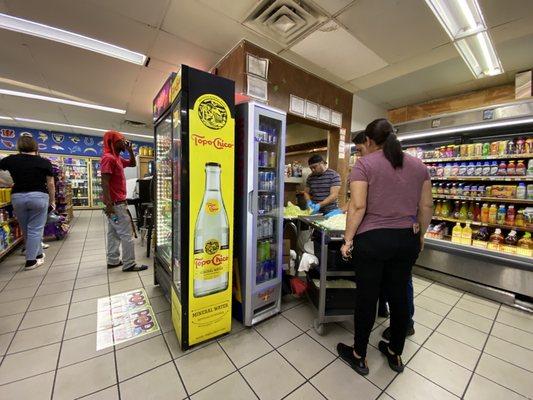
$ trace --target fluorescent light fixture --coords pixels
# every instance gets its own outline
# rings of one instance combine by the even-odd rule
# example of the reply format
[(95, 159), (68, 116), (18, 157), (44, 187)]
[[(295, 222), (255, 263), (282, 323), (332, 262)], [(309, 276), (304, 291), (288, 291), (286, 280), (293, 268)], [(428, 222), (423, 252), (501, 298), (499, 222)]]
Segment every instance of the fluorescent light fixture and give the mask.
[(0, 94), (40, 100), (57, 103), (70, 105), (87, 108), (110, 112), (120, 114), (125, 114), (126, 110), (119, 109), (110, 107), (87, 103), (80, 102), (66, 99), (52, 97), (36, 94), (24, 92), (15, 91), (6, 89), (0, 89)]
[[(67, 127), (76, 129), (93, 130), (91, 131), (104, 132), (111, 129), (105, 129), (89, 127), (62, 123), (45, 121), (32, 119), (15, 117), (14, 120), (21, 122), (25, 122), (39, 124), (59, 126)], [(121, 132), (122, 134), (131, 136), (147, 138), (153, 138), (153, 136), (149, 135), (136, 134), (136, 133)]]
[(109, 56), (139, 65), (144, 65), (147, 57), (145, 55), (111, 44), (98, 40), (75, 33), (53, 27), (27, 20), (0, 13), (0, 28), (6, 29), (62, 43), (77, 47)]
[(458, 40), (454, 44), (473, 74), (478, 78), (497, 75), (503, 72), (502, 66), (493, 46), (490, 38), (487, 32), (480, 32), (473, 36)]
[(462, 126), (446, 128), (437, 129), (429, 131), (422, 131), (398, 136), (399, 141), (432, 137), (450, 134), (451, 133), (461, 133), (501, 127), (507, 127), (511, 126), (529, 124), (533, 123), (533, 116), (520, 119), (506, 120), (490, 122), (467, 126)]
[(452, 40), (458, 39), (462, 37), (468, 36), (487, 29), (482, 13), (477, 0), (426, 0), (426, 3), (433, 12)]
[(7, 116), (0, 116), (0, 120), (12, 120), (12, 118)]
[(477, 79), (500, 74), (504, 72), (501, 62), (497, 55), (491, 39), (479, 5), (478, 0), (426, 0), (426, 3), (433, 12), (450, 37), (461, 56)]

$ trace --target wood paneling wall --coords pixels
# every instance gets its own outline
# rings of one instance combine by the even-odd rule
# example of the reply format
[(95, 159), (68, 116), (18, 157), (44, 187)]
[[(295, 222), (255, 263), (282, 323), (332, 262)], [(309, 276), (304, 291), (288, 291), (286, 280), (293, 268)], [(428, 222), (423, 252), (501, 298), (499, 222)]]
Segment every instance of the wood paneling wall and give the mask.
[[(292, 64), (278, 56), (247, 41), (242, 41), (226, 56), (216, 66), (214, 72), (218, 75), (234, 80), (236, 91), (243, 94), (246, 89), (246, 54), (250, 53), (258, 57), (269, 59), (268, 84), (268, 104), (272, 106), (288, 112), (290, 99), (290, 94), (312, 101), (336, 111), (342, 113), (342, 127), (347, 130), (346, 139), (349, 143), (350, 138), (351, 116), (352, 110), (353, 94), (322, 79)], [(328, 129), (332, 138), (336, 137), (336, 140), (329, 140), (328, 154), (330, 158), (329, 163), (330, 167), (338, 171), (344, 183), (348, 174), (349, 146), (346, 146), (346, 157), (339, 159), (338, 154), (339, 129), (314, 122), (313, 125), (318, 125), (325, 129)], [(343, 182), (340, 199), (343, 204), (346, 196), (344, 192), (346, 186)]]
[(510, 84), (466, 93), (454, 96), (430, 101), (416, 105), (406, 106), (394, 109), (388, 111), (388, 118), (393, 123), (398, 123), (425, 118), (441, 114), (460, 111), (507, 102), (515, 100), (515, 88), (514, 84)]

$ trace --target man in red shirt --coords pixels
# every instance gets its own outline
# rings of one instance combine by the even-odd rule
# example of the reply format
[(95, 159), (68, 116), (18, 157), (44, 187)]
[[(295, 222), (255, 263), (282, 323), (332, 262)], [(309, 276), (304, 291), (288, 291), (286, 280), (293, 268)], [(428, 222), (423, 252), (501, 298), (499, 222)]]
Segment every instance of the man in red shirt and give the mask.
[[(107, 265), (109, 269), (121, 266), (123, 271), (138, 271), (148, 269), (145, 265), (137, 266), (135, 260), (133, 233), (133, 226), (126, 199), (126, 182), (124, 168), (137, 166), (131, 144), (127, 141), (121, 133), (114, 131), (109, 131), (104, 134), (103, 141), (103, 154), (101, 158), (101, 168), (103, 195), (103, 199), (105, 206), (105, 212), (108, 221), (107, 238)], [(129, 154), (129, 160), (124, 159), (119, 154), (126, 150)], [(120, 258), (120, 246), (122, 246), (122, 262)]]

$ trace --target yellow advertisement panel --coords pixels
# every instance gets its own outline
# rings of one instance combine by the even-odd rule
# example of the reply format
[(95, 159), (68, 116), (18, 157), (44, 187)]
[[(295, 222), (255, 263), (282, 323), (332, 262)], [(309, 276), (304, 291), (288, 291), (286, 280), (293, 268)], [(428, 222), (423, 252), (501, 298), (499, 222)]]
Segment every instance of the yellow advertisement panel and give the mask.
[(182, 342), (182, 307), (179, 299), (175, 291), (174, 287), (171, 287), (171, 316), (174, 329), (178, 340), (181, 345)]
[(230, 331), (231, 327), (232, 272), (234, 180), (234, 122), (229, 107), (223, 99), (213, 94), (204, 94), (195, 101), (193, 109), (189, 110), (189, 173), (190, 178), (189, 285), (189, 345), (196, 344)]

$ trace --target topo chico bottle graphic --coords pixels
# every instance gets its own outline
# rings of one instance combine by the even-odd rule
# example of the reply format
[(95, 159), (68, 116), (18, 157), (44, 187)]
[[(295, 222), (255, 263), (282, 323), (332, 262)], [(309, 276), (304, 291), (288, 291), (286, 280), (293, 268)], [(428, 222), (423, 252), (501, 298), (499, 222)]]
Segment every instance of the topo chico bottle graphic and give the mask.
[(197, 218), (194, 235), (194, 290), (194, 297), (200, 297), (223, 291), (228, 288), (229, 274), (229, 226), (227, 214), (222, 198), (220, 185), (221, 166), (217, 163), (210, 162), (205, 164), (205, 191)]

